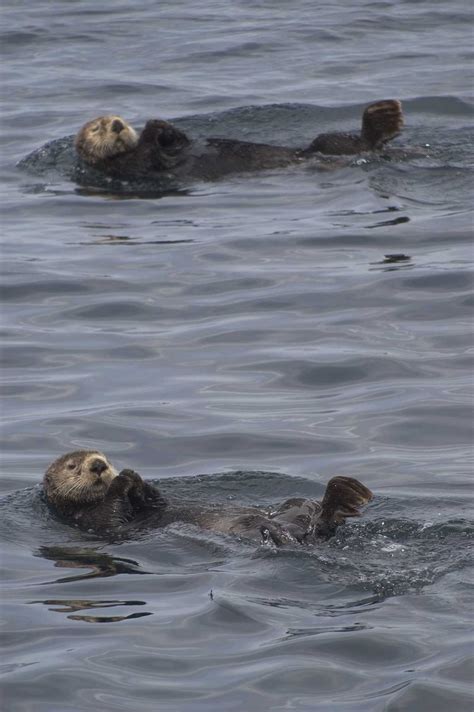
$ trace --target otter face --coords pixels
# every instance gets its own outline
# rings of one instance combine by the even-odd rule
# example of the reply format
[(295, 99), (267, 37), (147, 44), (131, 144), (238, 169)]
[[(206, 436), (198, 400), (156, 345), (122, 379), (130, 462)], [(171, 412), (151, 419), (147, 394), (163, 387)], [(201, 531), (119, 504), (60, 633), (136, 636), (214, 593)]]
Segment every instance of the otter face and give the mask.
[(69, 505), (77, 505), (95, 502), (102, 500), (111, 482), (118, 474), (103, 454), (97, 451), (77, 451), (64, 455), (51, 464), (44, 476), (43, 483), (47, 498), (54, 504)]
[(138, 138), (134, 129), (120, 117), (112, 115), (107, 115), (95, 119), (85, 124), (78, 133), (75, 139), (75, 148), (80, 157), (85, 160), (88, 164), (93, 165), (99, 162), (127, 152), (137, 146)]

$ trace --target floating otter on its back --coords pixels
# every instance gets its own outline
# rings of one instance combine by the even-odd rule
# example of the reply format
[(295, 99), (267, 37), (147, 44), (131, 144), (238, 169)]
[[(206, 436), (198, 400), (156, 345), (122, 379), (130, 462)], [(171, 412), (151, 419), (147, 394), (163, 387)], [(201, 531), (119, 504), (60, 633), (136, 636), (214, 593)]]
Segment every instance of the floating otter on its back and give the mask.
[(260, 542), (271, 541), (277, 545), (293, 542), (309, 542), (313, 537), (329, 537), (346, 518), (360, 516), (359, 508), (373, 499), (370, 490), (353, 477), (334, 477), (329, 481), (322, 502), (303, 498), (291, 498), (270, 513), (262, 508), (219, 505), (205, 507), (192, 503), (165, 499), (156, 487), (145, 481), (134, 471), (126, 469), (118, 474), (102, 453), (95, 451), (76, 451), (62, 456), (50, 465), (43, 479), (44, 493), (53, 512), (68, 523), (99, 533), (121, 532), (127, 524), (141, 523), (145, 526), (163, 526), (176, 521), (192, 523), (204, 528), (227, 534), (234, 534)]
[(400, 133), (404, 123), (401, 102), (397, 100), (383, 100), (370, 105), (364, 110), (360, 134), (330, 133), (318, 135), (307, 148), (293, 148), (228, 139), (209, 138), (202, 142), (194, 142), (184, 133), (166, 121), (158, 120), (148, 121), (139, 137), (128, 123), (116, 116), (103, 116), (88, 122), (80, 130), (74, 140), (77, 153), (84, 163), (113, 178), (127, 180), (159, 178), (165, 174), (180, 178), (193, 178), (203, 180), (213, 180), (231, 173), (269, 169), (300, 163), (318, 154), (331, 155), (355, 154), (367, 151), (377, 151)]

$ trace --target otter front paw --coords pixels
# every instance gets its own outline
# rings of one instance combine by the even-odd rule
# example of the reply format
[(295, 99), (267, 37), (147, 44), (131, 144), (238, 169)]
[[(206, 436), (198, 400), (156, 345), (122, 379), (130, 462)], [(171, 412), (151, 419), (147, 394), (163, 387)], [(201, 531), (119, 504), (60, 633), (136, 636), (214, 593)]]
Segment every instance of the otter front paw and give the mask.
[(148, 507), (163, 507), (163, 498), (161, 494), (157, 488), (147, 482), (143, 481), (143, 485), (142, 492), (145, 504)]
[(139, 487), (143, 484), (143, 481), (139, 474), (129, 469), (123, 469), (116, 478), (113, 479), (111, 484), (107, 493), (108, 496), (119, 496), (127, 494), (133, 489)]
[(124, 482), (125, 489), (121, 491), (126, 494), (135, 514), (141, 511), (163, 507), (163, 498), (157, 489), (147, 482), (142, 479), (134, 470), (126, 469), (121, 471), (118, 477), (114, 482), (121, 478)]
[(126, 468), (119, 473), (118, 478), (123, 478), (128, 480), (136, 484), (143, 484), (143, 480), (139, 474), (131, 469)]

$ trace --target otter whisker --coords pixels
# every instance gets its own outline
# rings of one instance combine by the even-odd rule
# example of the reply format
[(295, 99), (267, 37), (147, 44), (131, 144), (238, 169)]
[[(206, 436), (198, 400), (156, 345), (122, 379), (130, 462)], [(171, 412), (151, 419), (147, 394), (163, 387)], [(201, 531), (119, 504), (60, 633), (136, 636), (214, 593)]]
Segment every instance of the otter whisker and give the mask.
[[(98, 498), (99, 492), (93, 492), (90, 487), (89, 483), (85, 482), (80, 479), (72, 481), (68, 486), (61, 490), (61, 496), (63, 499), (74, 498), (75, 500), (90, 501)], [(87, 495), (84, 497), (84, 492)]]

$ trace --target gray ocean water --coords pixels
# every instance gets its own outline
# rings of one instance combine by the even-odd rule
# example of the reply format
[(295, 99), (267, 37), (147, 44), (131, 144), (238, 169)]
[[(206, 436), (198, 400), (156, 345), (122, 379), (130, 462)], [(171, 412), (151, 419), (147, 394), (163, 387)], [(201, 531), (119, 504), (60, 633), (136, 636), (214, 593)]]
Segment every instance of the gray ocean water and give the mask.
[[(275, 711), (464, 712), (472, 709), (472, 346), (472, 258), (473, 140), (472, 9), (468, 1), (280, 2), (273, 0), (154, 3), (150, 0), (117, 0), (112, 3), (4, 0), (2, 7), (3, 271), (2, 469), (1, 492), (3, 656), (1, 661), (3, 708), (9, 712), (260, 712)], [(385, 97), (402, 99), (407, 126), (397, 145), (422, 147), (422, 154), (405, 160), (354, 161), (335, 170), (295, 167), (188, 186), (150, 197), (84, 190), (54, 170), (37, 176), (15, 166), (25, 155), (49, 141), (75, 132), (88, 119), (112, 111), (140, 127), (151, 116), (176, 120), (187, 132), (301, 146), (325, 130), (357, 128), (364, 105)], [(202, 501), (269, 504), (293, 495), (320, 496), (332, 474), (354, 475), (371, 488), (376, 497), (362, 517), (319, 546), (274, 550), (178, 524), (114, 544), (54, 522), (41, 500), (38, 484), (47, 465), (58, 455), (77, 448), (100, 448), (119, 468), (132, 467), (170, 492)]]

